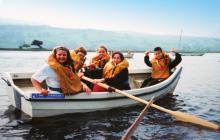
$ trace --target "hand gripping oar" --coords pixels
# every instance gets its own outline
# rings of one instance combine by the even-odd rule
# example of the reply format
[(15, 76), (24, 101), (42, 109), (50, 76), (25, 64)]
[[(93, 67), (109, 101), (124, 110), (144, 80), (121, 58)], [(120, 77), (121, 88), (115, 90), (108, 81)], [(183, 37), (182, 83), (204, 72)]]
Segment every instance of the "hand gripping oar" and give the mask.
[(136, 119), (133, 124), (132, 124), (124, 135), (121, 140), (130, 140), (130, 138), (137, 127), (139, 123), (140, 123), (143, 118), (145, 113), (150, 107), (153, 102), (154, 97), (152, 97), (148, 105), (147, 104), (143, 110), (142, 110), (140, 114)]
[[(151, 106), (159, 110), (167, 113), (173, 116), (178, 120), (180, 121), (187, 122), (203, 126), (217, 130), (220, 130), (220, 126), (217, 125), (213, 123), (209, 122), (205, 120), (189, 114), (177, 111), (168, 110), (168, 109), (162, 107), (155, 104), (152, 104)], [(149, 104), (149, 102), (142, 99), (129, 94), (125, 92), (115, 88), (102, 83), (96, 83), (100, 86), (106, 89), (110, 89), (112, 91), (116, 92), (129, 98), (137, 101), (147, 105)], [(92, 79), (84, 76), (81, 78), (92, 83), (94, 83), (96, 82)]]

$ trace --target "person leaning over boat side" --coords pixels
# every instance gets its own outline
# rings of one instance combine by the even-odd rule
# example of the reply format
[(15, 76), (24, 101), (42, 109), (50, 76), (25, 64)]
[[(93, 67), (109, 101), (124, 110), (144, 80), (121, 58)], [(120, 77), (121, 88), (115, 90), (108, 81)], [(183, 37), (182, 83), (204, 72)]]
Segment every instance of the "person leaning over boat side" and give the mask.
[(175, 58), (172, 62), (168, 54), (164, 53), (160, 47), (156, 47), (154, 50), (154, 57), (150, 62), (149, 57), (149, 51), (146, 51), (145, 54), (144, 61), (147, 66), (152, 67), (152, 70), (151, 77), (145, 80), (141, 86), (141, 87), (145, 87), (147, 86), (156, 84), (168, 78), (171, 74), (171, 69), (177, 66), (182, 60), (181, 55), (178, 53), (173, 49), (172, 48), (171, 53), (175, 53)]
[[(47, 64), (46, 64), (31, 77), (31, 80), (33, 85), (36, 89), (38, 91), (42, 94), (46, 96), (49, 92), (61, 92), (65, 94), (74, 94), (83, 91), (87, 92), (88, 94), (92, 91), (85, 84), (81, 82), (79, 77), (76, 73), (74, 67), (74, 63), (72, 59), (71, 58), (69, 50), (65, 47), (61, 46), (57, 46), (59, 47), (54, 48), (51, 55), (49, 56)], [(48, 89), (43, 88), (41, 84), (45, 79)], [(83, 76), (82, 75), (81, 72), (79, 75)]]
[[(86, 76), (93, 79), (97, 79), (102, 78), (102, 71), (107, 62), (110, 60), (110, 56), (108, 55), (108, 51), (106, 45), (99, 45), (98, 50), (97, 48), (96, 55), (93, 57), (92, 58), (90, 63), (86, 68), (85, 66), (85, 70), (84, 72), (85, 76)], [(93, 88), (93, 84), (88, 82), (85, 83), (91, 88)]]
[(105, 78), (98, 79), (94, 79), (95, 83), (96, 83), (93, 88), (93, 91), (96, 92), (106, 91), (105, 89), (97, 85), (99, 84), (96, 84), (102, 82), (107, 84), (109, 84), (108, 85), (121, 90), (129, 90), (130, 88), (128, 81), (128, 70), (129, 62), (126, 60), (121, 52), (114, 52), (112, 55), (112, 61), (108, 62), (105, 66), (103, 70), (103, 77)]
[(78, 71), (83, 67), (86, 60), (86, 57), (85, 56), (87, 55), (87, 51), (84, 47), (80, 47), (78, 48), (77, 48), (73, 50), (70, 51), (71, 58), (74, 60), (74, 64), (76, 72), (80, 72)]

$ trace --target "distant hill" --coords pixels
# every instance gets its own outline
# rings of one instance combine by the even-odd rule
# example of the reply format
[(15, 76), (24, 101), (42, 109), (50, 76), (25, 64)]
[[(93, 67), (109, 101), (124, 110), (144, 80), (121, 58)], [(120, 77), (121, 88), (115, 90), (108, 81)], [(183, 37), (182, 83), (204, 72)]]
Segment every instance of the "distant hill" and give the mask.
[(0, 16), (0, 25), (41, 25), (38, 23), (32, 22), (21, 20), (13, 19), (5, 18), (1, 18)]
[(178, 46), (179, 42), (179, 36), (169, 36), (151, 35), (138, 33), (128, 32), (116, 32), (99, 30), (87, 29), (75, 29), (57, 28), (48, 26), (32, 25), (25, 25), (21, 24), (17, 25), (13, 24), (0, 24), (0, 48), (17, 48), (23, 44), (30, 44), (34, 40), (40, 40), (44, 42), (42, 46), (45, 48), (50, 49), (57, 45), (63, 44), (72, 49), (82, 44), (86, 46), (87, 49), (92, 50), (96, 49), (97, 45), (101, 44), (105, 44), (112, 50), (120, 50), (139, 51), (152, 50), (156, 46), (160, 46), (166, 50), (170, 50), (171, 48), (175, 48), (179, 51), (184, 52), (220, 52), (220, 38), (213, 38), (197, 37), (183, 36), (182, 38), (181, 47)]

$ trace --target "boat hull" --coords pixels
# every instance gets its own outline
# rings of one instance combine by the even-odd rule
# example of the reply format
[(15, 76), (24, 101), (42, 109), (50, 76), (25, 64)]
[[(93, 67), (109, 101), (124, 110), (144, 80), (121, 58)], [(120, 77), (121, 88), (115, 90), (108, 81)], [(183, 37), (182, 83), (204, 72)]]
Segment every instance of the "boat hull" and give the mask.
[[(86, 95), (86, 93), (82, 93), (74, 95), (68, 96), (64, 96), (60, 98), (33, 98), (32, 94), (33, 95), (38, 93), (31, 91), (28, 92), (23, 90), (13, 83), (13, 74), (8, 74), (8, 80), (11, 85), (8, 85), (8, 94), (10, 101), (13, 106), (27, 114), (32, 117), (45, 117), (58, 115), (70, 113), (80, 113), (96, 111), (107, 110), (115, 108), (133, 106), (139, 104), (138, 102), (133, 100), (114, 92), (110, 93), (106, 92), (96, 93), (94, 92), (90, 95)], [(175, 70), (175, 71), (168, 79), (158, 84), (149, 87), (132, 89), (124, 92), (126, 92), (137, 97), (141, 98), (145, 100), (149, 100), (153, 97), (157, 99), (161, 98), (166, 95), (173, 92), (179, 80), (182, 68), (180, 67)], [(30, 74), (22, 77), (17, 74), (16, 78), (19, 79), (30, 77)]]

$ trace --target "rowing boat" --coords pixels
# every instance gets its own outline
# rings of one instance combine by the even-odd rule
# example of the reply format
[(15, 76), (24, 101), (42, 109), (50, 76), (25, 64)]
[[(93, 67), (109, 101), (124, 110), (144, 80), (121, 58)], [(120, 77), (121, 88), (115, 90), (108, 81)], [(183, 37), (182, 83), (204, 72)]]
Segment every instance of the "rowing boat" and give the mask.
[[(82, 113), (96, 111), (107, 110), (120, 107), (126, 107), (133, 106), (139, 103), (128, 98), (113, 92), (93, 92), (89, 95), (83, 92), (78, 94), (72, 95), (65, 95), (61, 93), (57, 94), (49, 94), (48, 96), (44, 96), (37, 92), (31, 83), (30, 77), (31, 77), (33, 73), (4, 73), (4, 77), (3, 79), (7, 84), (7, 93), (11, 103), (14, 107), (22, 111), (31, 117), (45, 117), (59, 115), (69, 113)], [(158, 84), (152, 86), (141, 88), (140, 87), (142, 83), (151, 73), (151, 69), (129, 69), (129, 83), (131, 87), (131, 90), (127, 90), (126, 92), (137, 97), (141, 98), (145, 100), (150, 100), (154, 96), (155, 100), (161, 98), (173, 92), (179, 80), (182, 69), (182, 66), (177, 66), (170, 77), (162, 82)]]

